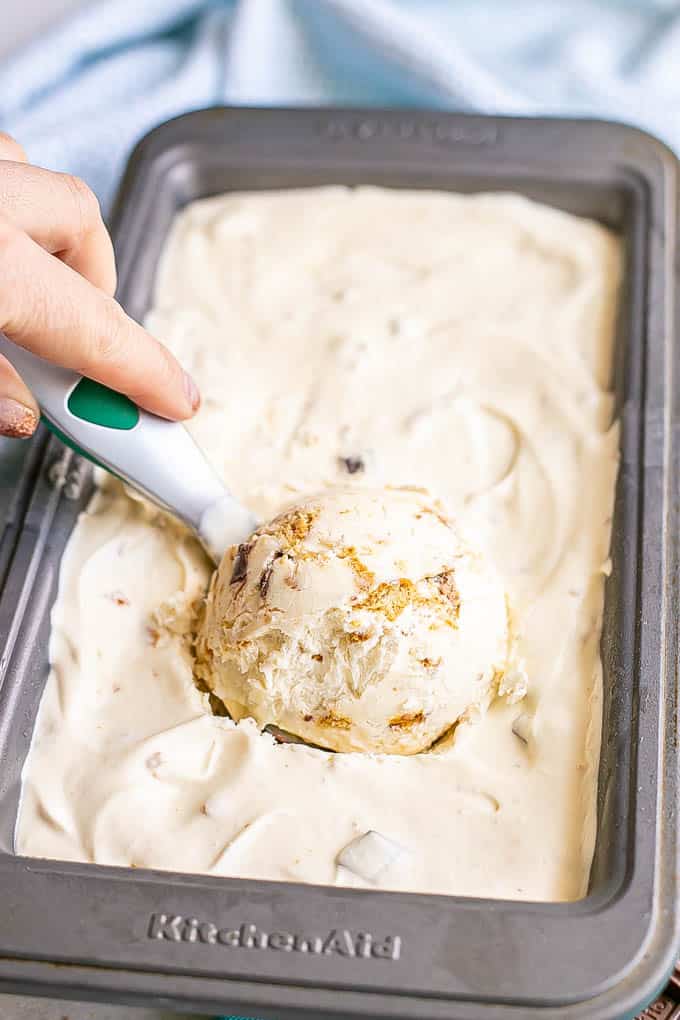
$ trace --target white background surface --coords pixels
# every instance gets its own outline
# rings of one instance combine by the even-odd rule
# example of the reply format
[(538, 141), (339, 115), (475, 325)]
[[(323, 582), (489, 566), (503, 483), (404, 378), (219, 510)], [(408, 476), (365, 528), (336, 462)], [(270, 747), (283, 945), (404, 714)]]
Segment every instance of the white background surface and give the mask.
[[(77, 1004), (44, 1000), (12, 997), (0, 995), (0, 1020), (181, 1020), (181, 1015), (159, 1011)], [(78, 7), (83, 7), (89, 0), (0, 0), (0, 62), (17, 47), (26, 43)]]
[(0, 60), (16, 47), (28, 41), (47, 27), (59, 21), (66, 13), (86, 4), (88, 0), (0, 0)]

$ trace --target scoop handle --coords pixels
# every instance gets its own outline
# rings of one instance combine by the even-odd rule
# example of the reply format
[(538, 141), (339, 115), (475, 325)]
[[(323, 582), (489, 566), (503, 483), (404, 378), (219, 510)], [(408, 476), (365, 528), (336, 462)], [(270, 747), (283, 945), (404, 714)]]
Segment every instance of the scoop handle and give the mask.
[(0, 334), (0, 351), (15, 367), (35, 396), (46, 424), (64, 443), (96, 464), (115, 474), (156, 503), (178, 516), (196, 531), (206, 508), (225, 497), (227, 490), (183, 425), (168, 421), (141, 409), (127, 397), (101, 384), (38, 357), (9, 341)]

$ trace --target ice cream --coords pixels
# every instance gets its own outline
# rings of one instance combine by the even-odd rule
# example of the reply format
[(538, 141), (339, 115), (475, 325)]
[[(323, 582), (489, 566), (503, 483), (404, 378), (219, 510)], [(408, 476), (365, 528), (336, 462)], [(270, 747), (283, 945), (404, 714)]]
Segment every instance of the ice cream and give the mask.
[(289, 507), (244, 544), (229, 549), (212, 581), (197, 647), (197, 672), (236, 720), (252, 715), (261, 727), (272, 724), (312, 743), (331, 750), (414, 754), (429, 747), (467, 713), (484, 711), (507, 671), (511, 641), (505, 593), (500, 578), (480, 550), (466, 542), (441, 507), (424, 491), (338, 487)]
[[(119, 482), (106, 477), (68, 543), (52, 618), (51, 667), (24, 772), (16, 851), (30, 856), (251, 878), (523, 900), (574, 900), (586, 891), (595, 836), (602, 691), (600, 639), (618, 447), (610, 378), (621, 257), (618, 239), (602, 226), (508, 194), (476, 196), (369, 188), (313, 188), (271, 193), (231, 194), (193, 203), (176, 218), (160, 262), (148, 327), (168, 343), (200, 383), (204, 403), (188, 428), (234, 495), (264, 522), (317, 493), (339, 488), (423, 487), (440, 499), (462, 535), (472, 535), (507, 592), (528, 691), (520, 704), (503, 695), (507, 675), (485, 713), (469, 713), (450, 737), (417, 754), (333, 753), (303, 744), (278, 743), (252, 720), (230, 721), (216, 696), (195, 686), (194, 626), (214, 569), (195, 540), (156, 509), (130, 499)], [(357, 540), (358, 559), (380, 578), (418, 577), (370, 562)], [(274, 590), (284, 563), (250, 580)], [(456, 578), (462, 602), (470, 585)]]

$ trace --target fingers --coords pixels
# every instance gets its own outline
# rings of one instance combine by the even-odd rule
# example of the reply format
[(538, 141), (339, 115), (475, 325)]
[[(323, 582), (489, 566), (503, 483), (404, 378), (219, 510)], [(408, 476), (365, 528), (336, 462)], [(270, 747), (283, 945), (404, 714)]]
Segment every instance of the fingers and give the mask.
[(16, 438), (29, 438), (36, 429), (39, 419), (39, 410), (32, 395), (14, 369), (4, 357), (0, 356), (0, 435)]
[(27, 156), (25, 151), (21, 145), (9, 135), (0, 130), (0, 160), (10, 160), (23, 163), (27, 162)]
[(191, 417), (201, 402), (196, 386), (169, 351), (129, 317), (115, 301), (47, 252), (7, 219), (0, 218), (0, 329), (12, 340), (46, 359), (73, 369), (125, 394), (146, 409), (169, 419), (180, 420)]
[(14, 160), (3, 154), (3, 145), (7, 152), (13, 146), (20, 150), (18, 144), (0, 137), (0, 170), (0, 208), (2, 215), (49, 252), (55, 255), (109, 295), (114, 295), (116, 284), (115, 258), (111, 241), (102, 218), (97, 198), (85, 183), (77, 177), (49, 171)]
[[(27, 165), (24, 149), (9, 136), (0, 132), (0, 328), (13, 340), (45, 358), (71, 368), (124, 393), (146, 409), (170, 419), (188, 419), (198, 407), (201, 399), (194, 383), (165, 348), (125, 314), (112, 298), (116, 284), (115, 261), (111, 242), (95, 196), (80, 179)], [(39, 416), (34, 399), (12, 367), (4, 359), (0, 359), (0, 433), (31, 435)]]

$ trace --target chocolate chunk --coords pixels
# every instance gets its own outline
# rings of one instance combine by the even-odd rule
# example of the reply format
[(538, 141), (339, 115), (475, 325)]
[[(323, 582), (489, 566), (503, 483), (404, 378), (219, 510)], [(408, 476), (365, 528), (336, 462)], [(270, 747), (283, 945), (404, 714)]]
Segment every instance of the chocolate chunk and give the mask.
[[(664, 991), (665, 995), (673, 997), (677, 1003), (680, 998), (680, 961), (675, 967), (669, 978), (668, 983)], [(678, 1008), (680, 1016), (680, 1005)]]
[(350, 475), (352, 475), (365, 471), (365, 462), (361, 456), (339, 457), (340, 464), (342, 464)]
[(531, 732), (531, 719), (527, 713), (522, 713), (514, 719), (512, 726), (512, 733), (522, 741), (526, 745), (528, 745)]
[(214, 716), (221, 717), (228, 717), (229, 715), (228, 711), (222, 700), (217, 697), (214, 693), (210, 693), (208, 700), (211, 711)]
[(666, 995), (661, 995), (642, 1011), (636, 1018), (636, 1020), (675, 1020), (680, 1009), (673, 1000)]
[(272, 724), (270, 724), (265, 727), (265, 732), (269, 733), (278, 743), (289, 744), (305, 744), (311, 747), (315, 747), (317, 746), (306, 741), (299, 737), (279, 728)]
[(273, 554), (265, 564), (260, 577), (258, 586), (261, 598), (264, 599), (267, 595), (275, 561), (283, 556), (283, 551), (279, 550)]
[(261, 574), (258, 586), (261, 598), (265, 598), (268, 590), (273, 570), (274, 561), (272, 559), (267, 562)]
[(251, 547), (247, 544), (239, 544), (230, 580), (230, 584), (234, 584), (245, 580), (247, 572), (248, 559)]

